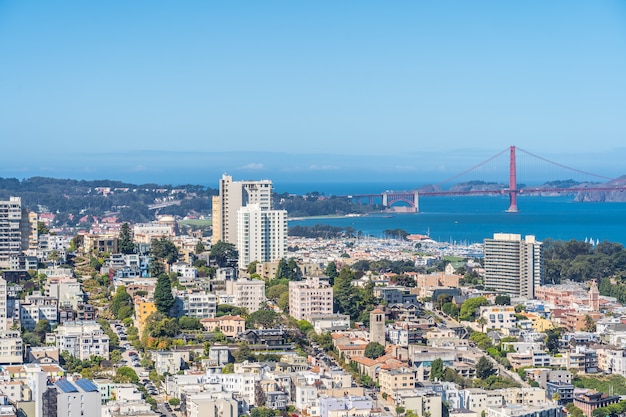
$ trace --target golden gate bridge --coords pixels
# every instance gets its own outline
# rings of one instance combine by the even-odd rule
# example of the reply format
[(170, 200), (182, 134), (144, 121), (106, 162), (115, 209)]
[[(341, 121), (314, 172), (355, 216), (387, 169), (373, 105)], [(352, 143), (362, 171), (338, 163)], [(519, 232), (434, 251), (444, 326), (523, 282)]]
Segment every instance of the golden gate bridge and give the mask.
[[(554, 194), (567, 194), (583, 192), (626, 192), (626, 186), (618, 185), (612, 186), (608, 185), (590, 184), (568, 187), (548, 187), (544, 186), (534, 187), (519, 187), (517, 180), (517, 161), (516, 152), (520, 151), (532, 157), (558, 167), (603, 180), (615, 180), (608, 177), (591, 173), (564, 165), (542, 157), (514, 146), (510, 146), (495, 155), (476, 165), (437, 184), (430, 189), (419, 189), (407, 191), (386, 191), (376, 194), (356, 194), (341, 196), (363, 204), (364, 200), (366, 204), (374, 205), (377, 201), (381, 201), (383, 207), (390, 208), (396, 203), (406, 204), (406, 211), (415, 212), (419, 211), (419, 197), (440, 196), (492, 195), (509, 195), (509, 208), (505, 211), (514, 213), (518, 211), (517, 197), (521, 195)], [(509, 151), (508, 187), (495, 189), (445, 190), (437, 189), (442, 184), (449, 183), (454, 180), (477, 169)]]

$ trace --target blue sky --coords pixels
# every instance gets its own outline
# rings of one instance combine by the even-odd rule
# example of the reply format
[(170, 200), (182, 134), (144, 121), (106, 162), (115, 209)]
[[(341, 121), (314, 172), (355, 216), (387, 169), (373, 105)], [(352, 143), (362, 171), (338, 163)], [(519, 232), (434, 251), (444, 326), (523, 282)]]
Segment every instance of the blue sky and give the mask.
[(13, 2), (0, 0), (0, 176), (21, 178), (36, 175), (81, 178), (107, 178), (134, 181), (216, 184), (221, 171), (242, 178), (271, 178), (277, 181), (358, 181), (434, 182), (459, 172), (512, 145), (575, 167), (613, 177), (626, 173), (623, 162), (626, 154), (626, 3), (619, 1), (497, 1), (385, 2), (361, 1), (183, 2)]

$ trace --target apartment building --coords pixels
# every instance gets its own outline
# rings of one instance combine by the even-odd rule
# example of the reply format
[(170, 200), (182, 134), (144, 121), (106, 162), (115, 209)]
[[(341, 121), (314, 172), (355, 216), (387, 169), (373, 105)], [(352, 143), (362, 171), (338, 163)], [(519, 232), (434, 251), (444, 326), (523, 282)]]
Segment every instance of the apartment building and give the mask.
[(28, 212), (22, 206), (21, 197), (10, 197), (9, 200), (4, 200), (0, 201), (0, 269), (6, 269), (10, 268), (10, 260), (11, 256), (17, 256), (21, 254), (29, 248), (29, 242), (32, 229), (30, 225)]
[(93, 355), (101, 357), (105, 359), (109, 359), (109, 338), (98, 323), (92, 321), (74, 322), (68, 322), (55, 328), (56, 340), (56, 344), (61, 352), (65, 351), (73, 356), (82, 360), (88, 360)]
[(238, 229), (237, 238), (237, 246), (239, 253), (238, 264), (240, 268), (244, 268), (252, 262), (269, 262), (279, 260), (286, 256), (287, 248), (287, 236), (288, 232), (287, 213), (285, 210), (263, 210), (259, 204), (251, 204), (239, 209), (237, 213), (237, 225)]
[[(272, 182), (268, 180), (254, 181), (233, 181), (232, 177), (224, 174), (220, 180), (219, 187), (219, 198), (213, 198), (214, 214), (216, 211), (219, 215), (213, 217), (214, 226), (212, 244), (222, 241), (236, 245), (238, 244), (238, 226), (237, 228), (238, 211), (243, 207), (257, 203), (261, 210), (271, 210)], [(215, 224), (217, 220), (220, 224)]]
[(248, 309), (248, 313), (252, 313), (260, 309), (262, 303), (266, 302), (265, 291), (265, 282), (260, 280), (246, 279), (241, 279), (234, 281), (227, 281), (227, 293), (233, 296), (234, 298), (233, 302), (235, 306)]
[(311, 320), (311, 316), (329, 315), (333, 315), (333, 288), (326, 283), (321, 283), (319, 277), (310, 277), (302, 281), (291, 281), (289, 284), (289, 312), (291, 316), (298, 320)]
[(535, 236), (529, 235), (523, 240), (519, 234), (496, 233), (492, 239), (484, 239), (485, 287), (500, 292), (515, 296), (525, 297), (530, 299), (534, 298), (535, 288), (542, 284), (544, 276), (542, 243), (537, 241)]
[(18, 331), (0, 331), (0, 364), (4, 365), (7, 364), (19, 364), (23, 363), (23, 351), (24, 347), (20, 332)]

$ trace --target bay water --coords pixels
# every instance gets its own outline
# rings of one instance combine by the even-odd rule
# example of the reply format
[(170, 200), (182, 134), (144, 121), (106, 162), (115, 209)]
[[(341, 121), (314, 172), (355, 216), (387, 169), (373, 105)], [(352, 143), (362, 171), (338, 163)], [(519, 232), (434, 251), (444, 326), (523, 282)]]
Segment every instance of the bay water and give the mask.
[(618, 242), (626, 246), (626, 203), (603, 203), (575, 202), (572, 196), (543, 197), (537, 196), (518, 196), (519, 213), (506, 213), (509, 203), (508, 196), (439, 196), (439, 197), (420, 197), (418, 213), (377, 213), (359, 217), (330, 217), (290, 220), (289, 225), (298, 225), (311, 226), (317, 224), (325, 224), (344, 227), (350, 226), (366, 235), (383, 238), (384, 230), (401, 229), (413, 234), (425, 234), (437, 241), (464, 244), (480, 242), (496, 233), (517, 233), (523, 235), (535, 235), (539, 241), (549, 238), (563, 240), (585, 240)]

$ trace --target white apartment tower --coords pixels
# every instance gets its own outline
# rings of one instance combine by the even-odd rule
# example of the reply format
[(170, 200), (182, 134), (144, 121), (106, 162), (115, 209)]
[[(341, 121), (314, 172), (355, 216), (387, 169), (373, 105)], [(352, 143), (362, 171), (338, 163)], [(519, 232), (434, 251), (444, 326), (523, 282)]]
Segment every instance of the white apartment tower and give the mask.
[(0, 332), (5, 332), (8, 328), (8, 315), (9, 317), (8, 311), (7, 284), (6, 280), (0, 275)]
[(484, 246), (485, 287), (514, 296), (519, 296), (533, 299), (535, 288), (543, 283), (544, 274), (542, 250), (542, 243), (535, 240), (535, 236), (529, 235), (523, 241), (520, 234), (495, 233), (493, 239), (485, 239)]
[(278, 260), (285, 257), (287, 242), (287, 213), (283, 210), (272, 210), (271, 204), (272, 192), (272, 184), (271, 180), (251, 181), (233, 181), (231, 176), (223, 175), (220, 181), (219, 190), (220, 196), (213, 198), (213, 244), (221, 241), (234, 244), (239, 252), (239, 267), (244, 268), (253, 261), (266, 262)]
[(257, 204), (263, 210), (271, 210), (271, 205), (272, 183), (270, 180), (252, 181), (233, 181), (231, 176), (223, 175), (220, 181), (219, 190), (220, 195), (219, 202), (220, 224), (218, 228), (220, 233), (218, 240), (236, 245), (238, 244), (238, 240), (237, 213), (241, 208), (251, 204)]
[(0, 268), (8, 269), (10, 265), (10, 257), (19, 255), (29, 247), (30, 230), (28, 213), (22, 209), (21, 197), (10, 197), (8, 201), (0, 201)]
[(237, 246), (239, 253), (239, 264), (240, 268), (244, 268), (253, 261), (264, 262), (270, 262), (279, 260), (285, 257), (287, 244), (287, 236), (288, 232), (287, 221), (287, 212), (284, 210), (262, 210), (258, 204), (252, 204), (239, 209), (237, 216), (238, 238)]

